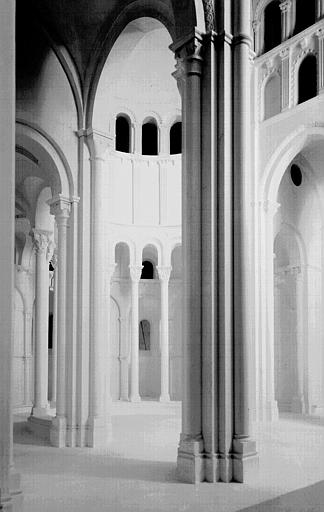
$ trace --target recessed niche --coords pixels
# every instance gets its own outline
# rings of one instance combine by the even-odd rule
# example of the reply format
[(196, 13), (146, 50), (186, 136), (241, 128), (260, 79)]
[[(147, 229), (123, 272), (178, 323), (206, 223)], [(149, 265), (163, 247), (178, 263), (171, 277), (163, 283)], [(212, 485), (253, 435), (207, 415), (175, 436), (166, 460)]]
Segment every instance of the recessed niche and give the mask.
[(290, 171), (291, 179), (294, 185), (298, 187), (299, 186), (302, 184), (302, 173), (298, 165), (294, 164), (291, 167)]

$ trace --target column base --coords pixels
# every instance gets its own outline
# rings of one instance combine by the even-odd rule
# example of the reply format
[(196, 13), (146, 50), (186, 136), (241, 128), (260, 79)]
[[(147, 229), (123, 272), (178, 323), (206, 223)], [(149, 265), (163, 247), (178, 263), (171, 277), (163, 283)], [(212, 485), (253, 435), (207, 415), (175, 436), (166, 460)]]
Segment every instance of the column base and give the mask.
[(129, 399), (130, 402), (132, 402), (136, 403), (141, 402), (141, 398), (140, 395), (131, 395)]
[[(21, 488), (21, 478), (19, 473), (14, 470), (11, 470), (9, 476), (9, 486), (11, 498), (12, 507), (12, 511), (14, 512), (18, 512), (23, 510), (23, 494)], [(1, 509), (1, 501), (0, 503), (0, 511)]]
[(306, 411), (304, 399), (303, 397), (295, 397), (292, 399), (291, 406), (291, 411), (292, 413), (301, 414), (305, 414)]
[(53, 418), (50, 432), (50, 441), (52, 446), (60, 448), (66, 446), (66, 419), (65, 417), (61, 417), (55, 416), (57, 417)]
[(166, 403), (170, 402), (170, 395), (168, 394), (164, 394), (166, 395), (161, 395), (159, 399), (160, 402), (162, 403)]
[(232, 480), (239, 483), (253, 483), (255, 479), (258, 472), (259, 464), (259, 458), (256, 449), (256, 445), (255, 441), (248, 439), (233, 439), (232, 468)]
[(218, 454), (205, 453), (204, 466), (204, 468), (205, 480), (210, 483), (214, 483), (218, 482), (220, 478), (219, 471), (219, 458)]
[(205, 477), (203, 446), (203, 442), (202, 438), (190, 438), (188, 435), (180, 434), (180, 441), (178, 450), (177, 465), (177, 472), (176, 470), (177, 477), (180, 481), (190, 483), (198, 483), (204, 481)]
[(47, 417), (52, 414), (51, 413), (52, 411), (49, 404), (45, 405), (47, 406), (39, 407), (33, 407), (32, 409), (31, 416), (39, 418)]
[(111, 421), (100, 417), (90, 417), (88, 421), (87, 430), (88, 430), (87, 437), (87, 446), (94, 448), (100, 447), (104, 447), (108, 446), (112, 439), (112, 428)]

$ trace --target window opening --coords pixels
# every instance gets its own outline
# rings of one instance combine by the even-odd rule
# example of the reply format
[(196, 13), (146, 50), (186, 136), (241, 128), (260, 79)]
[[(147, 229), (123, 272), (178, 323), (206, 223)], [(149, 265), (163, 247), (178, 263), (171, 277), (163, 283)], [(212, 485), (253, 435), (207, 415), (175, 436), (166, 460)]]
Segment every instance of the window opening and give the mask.
[(266, 52), (277, 46), (281, 43), (281, 18), (280, 1), (276, 0), (267, 5), (264, 11), (264, 52)]
[(150, 350), (150, 325), (149, 321), (145, 320), (141, 320), (139, 324), (139, 350), (148, 351)]
[(313, 55), (308, 55), (304, 59), (300, 65), (299, 69), (298, 78), (298, 104), (308, 100), (317, 95), (317, 66), (316, 57)]
[(182, 151), (182, 124), (181, 122), (177, 122), (172, 125), (172, 126), (170, 130), (170, 154), (180, 154)]
[(142, 124), (142, 155), (158, 155), (158, 129), (156, 123), (152, 121)]
[(129, 121), (126, 117), (121, 115), (117, 117), (116, 121), (115, 132), (116, 139), (115, 140), (115, 146), (116, 150), (121, 152), (130, 153), (130, 125)]
[(152, 263), (152, 262), (146, 260), (142, 262), (143, 268), (142, 267), (141, 279), (154, 279), (154, 267)]

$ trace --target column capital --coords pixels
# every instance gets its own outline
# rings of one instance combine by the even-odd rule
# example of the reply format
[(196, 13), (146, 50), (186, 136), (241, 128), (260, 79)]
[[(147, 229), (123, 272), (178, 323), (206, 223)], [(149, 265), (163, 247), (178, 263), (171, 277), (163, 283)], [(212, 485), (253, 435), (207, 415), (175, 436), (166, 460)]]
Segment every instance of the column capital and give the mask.
[(286, 12), (290, 9), (292, 4), (292, 0), (282, 0), (280, 3), (280, 8), (282, 12)]
[(139, 282), (139, 279), (140, 281), (143, 266), (141, 265), (129, 265), (130, 275), (132, 283), (133, 282)]
[(62, 219), (68, 219), (70, 214), (71, 208), (71, 201), (70, 199), (60, 195), (57, 196), (48, 201), (48, 203), (50, 207), (50, 213), (55, 216), (55, 218), (57, 222)]
[(53, 246), (54, 243), (52, 239), (53, 234), (49, 231), (34, 228), (31, 232), (32, 239), (33, 241), (33, 245), (37, 253), (40, 254), (46, 253), (47, 257), (49, 253), (52, 254)]
[(323, 28), (319, 28), (316, 32), (317, 33), (315, 33), (319, 40), (322, 40), (324, 37), (324, 30)]
[(188, 36), (170, 45), (170, 49), (174, 52), (177, 60), (180, 59), (184, 66), (185, 72), (188, 75), (196, 74), (201, 75), (201, 66), (203, 59), (202, 55), (203, 49), (203, 35), (199, 31), (195, 30)]
[(90, 154), (90, 160), (103, 159), (105, 152), (110, 148), (114, 148), (114, 136), (108, 133), (99, 131), (92, 128), (88, 128), (88, 129), (84, 131), (84, 136), (85, 135)]
[(290, 47), (286, 47), (282, 49), (279, 53), (280, 56), (282, 60), (287, 59), (285, 58), (289, 57), (290, 53)]
[(169, 280), (172, 269), (172, 267), (170, 266), (157, 266), (156, 268), (158, 272), (159, 278), (160, 281), (165, 282), (165, 281), (168, 282)]

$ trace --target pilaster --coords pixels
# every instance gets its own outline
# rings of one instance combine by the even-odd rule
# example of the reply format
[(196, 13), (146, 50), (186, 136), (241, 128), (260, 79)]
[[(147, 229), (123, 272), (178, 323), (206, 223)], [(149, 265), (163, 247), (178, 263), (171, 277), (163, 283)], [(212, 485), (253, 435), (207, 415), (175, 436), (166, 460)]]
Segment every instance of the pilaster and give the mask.
[(282, 17), (282, 21), (281, 25), (282, 29), (282, 41), (284, 41), (288, 39), (293, 33), (294, 25), (293, 27), (292, 20), (292, 0), (282, 0), (280, 4), (280, 6)]
[(290, 107), (290, 48), (286, 47), (280, 52), (281, 62), (281, 110), (284, 111)]
[(161, 324), (160, 331), (161, 369), (161, 387), (160, 402), (170, 402), (169, 385), (169, 307), (168, 296), (169, 290), (168, 288), (171, 271), (171, 267), (158, 266), (157, 268), (160, 281), (161, 291)]

